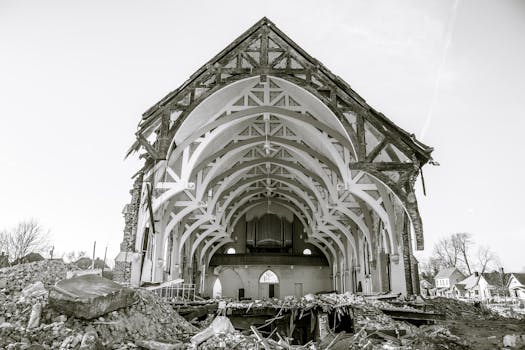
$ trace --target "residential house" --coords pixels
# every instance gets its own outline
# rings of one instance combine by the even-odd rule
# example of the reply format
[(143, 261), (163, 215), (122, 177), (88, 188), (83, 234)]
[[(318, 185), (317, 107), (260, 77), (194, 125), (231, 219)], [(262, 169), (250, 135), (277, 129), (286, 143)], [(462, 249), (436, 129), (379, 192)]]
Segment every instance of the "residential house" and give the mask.
[(488, 273), (483, 273), (482, 276), (486, 280), (488, 287), (489, 294), (489, 298), (493, 298), (504, 297), (509, 296), (508, 281), (510, 277), (510, 273), (504, 273), (503, 268), (499, 271), (495, 271)]
[(420, 294), (426, 297), (428, 297), (434, 295), (433, 290), (434, 288), (432, 284), (427, 280), (421, 277), (420, 278)]
[(435, 280), (436, 294), (437, 296), (452, 297), (452, 291), (451, 287), (452, 287), (457, 283), (466, 277), (456, 268), (446, 268), (440, 270), (433, 280)]
[(456, 283), (451, 289), (451, 293), (454, 298), (466, 298), (467, 292), (466, 285), (461, 283)]
[(508, 289), (511, 297), (517, 298), (520, 299), (525, 300), (525, 273), (511, 273), (509, 278), (508, 281)]
[(459, 298), (465, 298), (484, 301), (497, 297), (503, 297), (507, 295), (507, 289), (509, 274), (501, 272), (495, 271), (493, 272), (480, 274), (476, 272), (463, 280), (455, 284), (452, 291), (453, 296)]

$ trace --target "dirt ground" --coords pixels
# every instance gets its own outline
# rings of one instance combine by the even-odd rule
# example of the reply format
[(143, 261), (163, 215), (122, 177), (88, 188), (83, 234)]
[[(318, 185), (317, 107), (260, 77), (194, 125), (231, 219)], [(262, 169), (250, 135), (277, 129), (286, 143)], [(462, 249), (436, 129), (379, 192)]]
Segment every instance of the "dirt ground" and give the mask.
[[(516, 334), (520, 335), (525, 334), (525, 320), (519, 320), (507, 319), (505, 320), (457, 320), (443, 321), (443, 323), (449, 327), (451, 333), (459, 337), (464, 340), (468, 348), (478, 350), (490, 350), (503, 348), (503, 336), (510, 334)], [(525, 346), (517, 348), (520, 349), (525, 349)]]

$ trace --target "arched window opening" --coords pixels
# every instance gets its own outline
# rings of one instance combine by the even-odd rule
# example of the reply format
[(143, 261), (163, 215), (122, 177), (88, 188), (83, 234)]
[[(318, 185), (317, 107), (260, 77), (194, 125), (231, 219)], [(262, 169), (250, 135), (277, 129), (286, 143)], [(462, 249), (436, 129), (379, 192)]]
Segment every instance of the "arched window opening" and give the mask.
[(219, 278), (217, 278), (213, 286), (213, 292), (212, 290), (213, 296), (213, 298), (221, 298), (222, 296), (222, 285)]
[(236, 254), (236, 252), (235, 248), (231, 247), (227, 249), (226, 254)]
[(261, 276), (259, 280), (260, 283), (274, 284), (278, 284), (279, 282), (278, 276), (272, 271), (270, 270), (266, 270)]
[(303, 250), (303, 255), (312, 255), (312, 253), (310, 249), (308, 248), (307, 248)]

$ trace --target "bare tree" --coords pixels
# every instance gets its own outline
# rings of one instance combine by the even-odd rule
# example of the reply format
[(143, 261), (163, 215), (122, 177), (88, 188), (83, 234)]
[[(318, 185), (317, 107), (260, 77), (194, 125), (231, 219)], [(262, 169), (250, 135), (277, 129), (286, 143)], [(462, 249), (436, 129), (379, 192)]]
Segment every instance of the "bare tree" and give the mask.
[(470, 233), (456, 233), (451, 236), (452, 245), (456, 247), (456, 251), (459, 251), (460, 257), (469, 275), (471, 275), (471, 269), (469, 261), (469, 249), (473, 244), (472, 238)]
[(499, 259), (495, 253), (487, 246), (482, 246), (478, 248), (477, 256), (477, 260), (479, 270), (481, 274), (485, 272), (489, 269), (497, 268), (499, 264)]
[(421, 275), (423, 276), (423, 278), (433, 282), (434, 278), (442, 267), (441, 261), (433, 257), (429, 257), (429, 258), (423, 260), (419, 263)]
[(0, 253), (4, 253), (8, 255), (9, 255), (9, 235), (7, 231), (3, 230), (4, 231), (0, 231)]
[(442, 267), (457, 267), (460, 260), (460, 252), (457, 246), (453, 244), (452, 238), (443, 238), (435, 244), (434, 248), (433, 257), (435, 260), (439, 261)]
[(32, 252), (37, 253), (44, 252), (49, 246), (49, 231), (45, 231), (41, 225), (34, 219), (19, 222), (11, 231), (7, 232), (7, 244), (11, 260), (16, 260)]
[(87, 252), (85, 251), (72, 251), (66, 254), (66, 258), (67, 262), (75, 262), (81, 258), (83, 257), (87, 257)]
[(9, 262), (9, 246), (8, 233), (4, 230), (5, 231), (0, 231), (0, 268), (5, 267), (10, 265)]
[(470, 248), (472, 247), (473, 243), (470, 233), (456, 233), (442, 239), (435, 244), (432, 258), (436, 261), (435, 264), (441, 268), (449, 268), (454, 267), (465, 273), (471, 274)]

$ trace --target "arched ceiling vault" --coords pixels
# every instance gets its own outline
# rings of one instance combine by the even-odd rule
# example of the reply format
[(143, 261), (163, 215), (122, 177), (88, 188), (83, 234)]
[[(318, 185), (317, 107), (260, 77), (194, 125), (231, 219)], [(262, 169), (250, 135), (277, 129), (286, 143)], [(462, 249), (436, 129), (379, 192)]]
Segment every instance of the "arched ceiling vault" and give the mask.
[[(168, 95), (144, 114), (137, 133), (137, 141), (130, 150), (143, 150), (146, 159), (145, 178), (153, 187), (151, 210), (156, 219), (164, 223), (162, 235), (181, 234), (181, 243), (192, 242), (191, 256), (196, 254), (200, 263), (207, 263), (214, 252), (231, 239), (232, 225), (251, 207), (273, 202), (291, 208), (304, 224), (310, 240), (331, 254), (333, 264), (338, 256), (347, 259), (344, 240), (348, 241), (357, 255), (356, 238), (365, 237), (368, 244), (384, 236), (387, 251), (396, 252), (394, 201), (402, 206), (411, 219), (417, 248), (423, 249), (422, 227), (413, 190), (414, 182), (422, 165), (429, 161), (432, 149), (424, 145), (372, 108), (344, 82), (307, 54), (267, 19), (262, 19), (196, 73), (181, 87)], [(385, 230), (378, 232), (378, 221)]]

